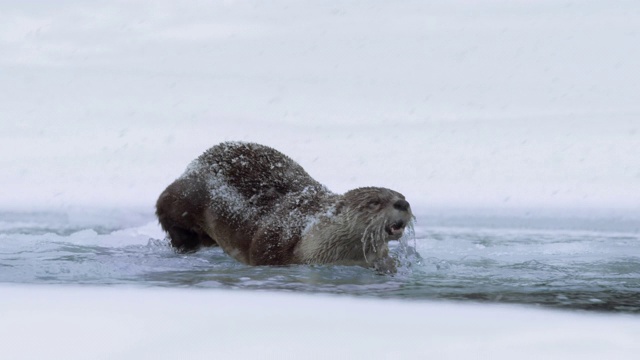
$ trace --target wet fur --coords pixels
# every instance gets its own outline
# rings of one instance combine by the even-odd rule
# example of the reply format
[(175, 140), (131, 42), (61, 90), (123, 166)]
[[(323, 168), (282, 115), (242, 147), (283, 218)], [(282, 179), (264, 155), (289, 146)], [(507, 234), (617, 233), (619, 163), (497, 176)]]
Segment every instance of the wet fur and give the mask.
[(391, 235), (388, 229), (398, 220), (409, 226), (412, 218), (410, 209), (402, 194), (383, 188), (369, 187), (354, 189), (342, 195), (335, 194), (309, 176), (297, 163), (274, 149), (258, 144), (232, 142), (214, 146), (191, 163), (183, 175), (166, 188), (157, 201), (156, 211), (160, 224), (177, 250), (183, 252), (195, 251), (203, 246), (221, 246), (224, 251), (239, 261), (252, 265), (325, 264), (357, 265), (375, 268), (382, 272), (395, 272), (395, 262), (388, 254), (388, 240), (397, 239), (398, 234)]

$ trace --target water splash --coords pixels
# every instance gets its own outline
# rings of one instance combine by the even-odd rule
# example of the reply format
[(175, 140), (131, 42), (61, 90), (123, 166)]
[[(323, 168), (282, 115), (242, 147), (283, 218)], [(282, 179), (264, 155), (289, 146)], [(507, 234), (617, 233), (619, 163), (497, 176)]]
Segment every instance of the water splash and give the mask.
[[(422, 266), (424, 261), (417, 249), (417, 242), (415, 228), (415, 220), (408, 224), (404, 234), (398, 241), (397, 245), (392, 248), (392, 252), (399, 265), (398, 270), (404, 274), (409, 274), (414, 267)], [(413, 245), (410, 244), (411, 241)]]

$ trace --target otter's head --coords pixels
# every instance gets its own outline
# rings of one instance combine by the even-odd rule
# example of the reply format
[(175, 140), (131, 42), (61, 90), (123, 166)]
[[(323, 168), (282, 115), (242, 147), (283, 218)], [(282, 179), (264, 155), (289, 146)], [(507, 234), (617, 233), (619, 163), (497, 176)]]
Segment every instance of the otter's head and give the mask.
[(343, 195), (342, 210), (349, 213), (361, 224), (366, 228), (365, 232), (374, 231), (387, 241), (401, 238), (405, 229), (411, 222), (413, 218), (410, 206), (403, 195), (390, 189), (374, 187), (364, 187), (349, 191)]

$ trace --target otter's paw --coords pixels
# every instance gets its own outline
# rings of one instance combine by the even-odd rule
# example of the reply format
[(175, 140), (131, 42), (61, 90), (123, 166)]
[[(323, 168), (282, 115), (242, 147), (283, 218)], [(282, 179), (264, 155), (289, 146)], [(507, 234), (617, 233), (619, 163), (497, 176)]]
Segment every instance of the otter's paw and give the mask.
[(382, 258), (378, 259), (373, 263), (373, 267), (378, 274), (397, 274), (397, 263), (396, 259), (387, 256)]

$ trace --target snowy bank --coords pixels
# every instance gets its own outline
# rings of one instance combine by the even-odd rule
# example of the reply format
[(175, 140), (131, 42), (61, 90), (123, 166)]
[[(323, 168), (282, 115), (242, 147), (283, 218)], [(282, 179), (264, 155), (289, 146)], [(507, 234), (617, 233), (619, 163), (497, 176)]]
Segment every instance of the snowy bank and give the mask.
[(207, 148), (224, 140), (254, 141), (275, 147), (300, 163), (313, 177), (337, 193), (364, 185), (386, 186), (404, 193), (413, 205), (514, 208), (525, 207), (588, 209), (614, 208), (638, 210), (640, 202), (640, 131), (638, 127), (640, 80), (636, 65), (640, 62), (638, 3), (631, 1), (582, 1), (573, 5), (560, 1), (536, 1), (366, 2), (232, 1), (214, 2), (161, 0), (152, 2), (130, 1), (91, 2), (63, 1), (3, 2), (0, 6), (0, 98), (0, 157), (1, 209), (54, 210), (101, 205), (114, 207), (133, 206), (151, 208), (159, 193)]
[(604, 316), (596, 314), (562, 312), (505, 306), (467, 305), (444, 303), (354, 299), (339, 297), (262, 293), (256, 298), (256, 292), (179, 290), (97, 287), (2, 286), (0, 301), (0, 334), (3, 357), (14, 359), (46, 358), (51, 359), (138, 359), (143, 358), (166, 359), (285, 357), (290, 358), (387, 359), (408, 358), (468, 359), (479, 358), (502, 359), (636, 359), (640, 349), (640, 319), (636, 316)]

